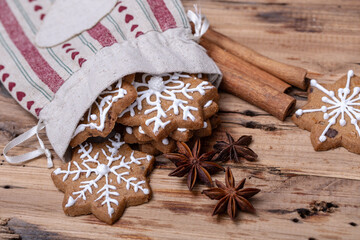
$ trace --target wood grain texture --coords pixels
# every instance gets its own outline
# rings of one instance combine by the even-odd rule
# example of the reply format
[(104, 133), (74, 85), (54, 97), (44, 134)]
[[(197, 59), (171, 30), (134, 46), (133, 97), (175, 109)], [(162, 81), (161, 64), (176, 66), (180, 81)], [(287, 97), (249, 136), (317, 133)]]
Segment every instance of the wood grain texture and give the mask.
[[(224, 164), (232, 167), (235, 178), (248, 177), (247, 186), (261, 188), (261, 192), (252, 201), (257, 211), (256, 215), (241, 213), (235, 222), (224, 216), (212, 217), (211, 213), (216, 202), (200, 194), (204, 186), (198, 185), (193, 193), (188, 191), (184, 179), (174, 178), (166, 176), (174, 167), (165, 159), (159, 158), (151, 177), (151, 184), (154, 194), (153, 199), (147, 204), (126, 209), (122, 219), (112, 226), (105, 225), (91, 215), (72, 218), (64, 215), (61, 206), (63, 194), (54, 187), (50, 177), (51, 170), (46, 168), (46, 159), (43, 157), (22, 166), (9, 166), (0, 155), (0, 218), (10, 220), (0, 226), (0, 238), (11, 239), (11, 234), (19, 235), (24, 239), (107, 239), (111, 238), (136, 239), (360, 239), (360, 156), (347, 152), (344, 148), (325, 152), (314, 152), (309, 139), (310, 133), (299, 129), (288, 119), (282, 122), (259, 109), (227, 93), (221, 93), (220, 114), (223, 121), (222, 125), (206, 142), (207, 147), (213, 144), (215, 139), (224, 138), (224, 132), (229, 131), (236, 137), (246, 134), (253, 134), (254, 141), (251, 146), (259, 155), (258, 162), (238, 164)], [(360, 2), (356, 0), (257, 0), (251, 1), (201, 0), (197, 1), (185, 0), (184, 5), (190, 9), (194, 3), (198, 3), (216, 30), (229, 36), (271, 58), (308, 69), (320, 82), (333, 82), (351, 69), (360, 74)], [(0, 149), (4, 147), (7, 142), (36, 124), (36, 120), (22, 108), (0, 87)], [(23, 153), (38, 146), (34, 138), (11, 153)], [(298, 101), (298, 106), (305, 105), (306, 93), (295, 89), (291, 93)], [(319, 212), (313, 212), (313, 201), (326, 203), (329, 208)], [(213, 177), (223, 181), (224, 173), (219, 173)], [(60, 166), (61, 161), (55, 156), (55, 167)]]

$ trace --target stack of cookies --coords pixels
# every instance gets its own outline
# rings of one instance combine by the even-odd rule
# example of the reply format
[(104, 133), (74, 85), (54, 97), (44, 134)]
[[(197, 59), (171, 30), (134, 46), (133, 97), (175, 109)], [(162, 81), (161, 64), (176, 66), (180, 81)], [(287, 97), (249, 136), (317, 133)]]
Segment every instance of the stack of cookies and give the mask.
[(175, 141), (188, 141), (193, 137), (203, 137), (211, 135), (213, 129), (218, 126), (220, 120), (217, 116), (219, 95), (216, 88), (202, 74), (194, 75), (174, 73), (160, 75), (142, 74), (130, 75), (103, 91), (81, 120), (75, 131), (70, 146), (75, 147), (90, 137), (105, 137), (111, 133), (117, 122), (124, 141), (129, 144), (137, 144), (140, 151), (153, 155), (164, 153), (173, 152), (176, 147)]
[[(74, 132), (72, 140), (70, 144), (73, 148), (72, 160), (58, 168), (52, 173), (52, 178), (56, 186), (65, 193), (63, 204), (64, 211), (67, 215), (74, 216), (92, 213), (98, 218), (110, 225), (120, 218), (125, 208), (147, 202), (151, 196), (151, 189), (149, 185), (148, 176), (152, 169), (155, 159), (152, 155), (175, 151), (175, 141), (187, 141), (193, 137), (202, 137), (211, 135), (212, 129), (218, 125), (219, 121), (215, 114), (218, 110), (218, 104), (219, 96), (215, 87), (200, 75), (192, 75), (175, 73), (159, 75), (138, 74), (125, 77), (104, 90), (84, 115)], [(126, 143), (137, 144), (140, 151), (133, 150)], [(103, 137), (98, 141), (94, 141), (93, 137)]]

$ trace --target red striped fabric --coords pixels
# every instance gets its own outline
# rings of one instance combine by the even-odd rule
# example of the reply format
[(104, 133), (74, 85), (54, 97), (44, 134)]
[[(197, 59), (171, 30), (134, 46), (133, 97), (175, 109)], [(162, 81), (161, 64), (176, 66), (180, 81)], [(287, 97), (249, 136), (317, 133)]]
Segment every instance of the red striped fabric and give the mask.
[(115, 38), (107, 28), (99, 22), (91, 29), (87, 31), (91, 37), (98, 41), (103, 47), (111, 46), (113, 44), (117, 42), (117, 41)]
[(153, 13), (159, 24), (162, 31), (166, 31), (168, 29), (172, 28), (176, 28), (176, 22), (172, 14), (167, 7), (164, 1), (162, 0), (147, 0), (148, 3)]
[(31, 42), (25, 34), (13, 13), (5, 0), (0, 0), (0, 21), (4, 27), (11, 40), (21, 53), (32, 69), (37, 75), (42, 82), (47, 85), (52, 92), (56, 93), (57, 91), (64, 82), (64, 81), (57, 73), (47, 62), (42, 56), (37, 49)]

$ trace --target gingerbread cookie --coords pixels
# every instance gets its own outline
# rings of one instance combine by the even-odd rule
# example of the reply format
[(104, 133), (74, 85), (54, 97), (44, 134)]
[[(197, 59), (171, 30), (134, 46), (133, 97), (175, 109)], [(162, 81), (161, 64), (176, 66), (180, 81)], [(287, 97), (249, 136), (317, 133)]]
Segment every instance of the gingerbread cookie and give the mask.
[(212, 132), (212, 128), (209, 118), (208, 120), (204, 121), (203, 126), (203, 128), (199, 129), (195, 131), (194, 130), (194, 135), (201, 138), (202, 137), (210, 136)]
[(219, 115), (215, 114), (217, 115), (212, 116), (210, 119), (210, 121), (212, 129), (215, 129), (219, 127), (221, 123), (221, 117), (220, 119)]
[(169, 146), (163, 146), (156, 142), (144, 143), (140, 143), (138, 144), (139, 148), (140, 151), (148, 154), (156, 156), (160, 155), (164, 153), (169, 153), (174, 152), (174, 151), (176, 148), (176, 142), (173, 140), (171, 140), (171, 145)]
[(142, 142), (146, 142), (153, 141), (153, 139), (147, 135), (146, 134), (143, 130), (141, 126), (137, 126), (139, 127), (133, 127), (133, 132), (135, 136), (138, 140), (138, 141)]
[[(135, 133), (139, 131), (138, 127), (126, 127), (125, 129), (124, 136), (124, 140), (126, 143), (133, 144), (138, 144), (140, 145), (149, 144), (153, 146), (152, 150), (142, 151), (149, 154), (156, 151), (153, 149), (156, 149), (163, 153), (167, 153), (172, 152), (175, 148), (175, 142), (173, 139), (169, 138), (165, 138), (160, 141), (155, 141), (153, 140), (143, 133), (144, 136), (149, 138), (147, 141), (143, 141), (139, 140)], [(148, 146), (147, 149), (151, 149)]]
[(123, 132), (124, 141), (129, 144), (146, 143), (148, 143), (148, 141), (142, 142), (137, 139), (134, 133), (134, 128), (132, 127), (127, 126), (126, 128), (125, 126), (125, 131), (121, 131)]
[(168, 153), (173, 152), (176, 148), (176, 144), (174, 140), (170, 138), (165, 138), (160, 141), (152, 141), (151, 144), (158, 150), (163, 153)]
[[(131, 144), (138, 144), (140, 151), (153, 155), (158, 155), (162, 153), (167, 153), (172, 152), (176, 149), (175, 141), (180, 141), (182, 140), (177, 140), (171, 137), (169, 137), (180, 130), (178, 129), (171, 134), (168, 138), (164, 138), (163, 140), (158, 142), (153, 140), (149, 141), (141, 141), (136, 137), (135, 133), (134, 128), (130, 127), (126, 127), (124, 133), (124, 142)], [(202, 128), (198, 130), (191, 130), (183, 129), (187, 132), (191, 132), (191, 136), (200, 137), (206, 137), (211, 135), (213, 129), (217, 128), (220, 123), (220, 118), (216, 115), (203, 122), (205, 123)], [(190, 138), (186, 140), (187, 142)]]
[(161, 154), (163, 154), (151, 144), (150, 143), (146, 143), (144, 144), (139, 144), (139, 150), (142, 152), (152, 155), (157, 156)]
[(351, 152), (360, 154), (360, 130), (359, 126), (360, 114), (360, 78), (354, 74), (351, 69), (347, 75), (341, 78), (333, 84), (321, 85), (315, 80), (311, 80), (311, 85), (308, 103), (301, 109), (297, 110), (292, 119), (299, 127), (311, 131), (311, 141), (313, 146), (316, 151), (320, 151), (340, 147), (344, 147)]
[[(177, 128), (176, 130), (172, 132), (169, 136), (173, 139), (177, 141), (186, 142), (190, 140), (193, 136), (194, 135), (194, 131), (186, 128)], [(217, 102), (218, 101), (209, 100), (204, 106), (204, 119), (213, 119), (219, 108)], [(204, 120), (203, 127), (199, 128), (201, 129), (195, 130), (195, 136), (199, 137), (203, 137), (211, 135), (211, 128), (208, 127), (209, 126), (207, 120)], [(215, 127), (212, 123), (212, 128), (216, 128), (217, 126)], [(206, 133), (205, 129), (207, 129)]]
[(219, 95), (216, 95), (214, 99), (206, 102), (203, 107), (204, 111), (204, 119), (208, 119), (213, 116), (219, 111), (219, 107), (217, 103), (218, 103), (219, 97)]
[(101, 137), (106, 137), (112, 130), (114, 126), (117, 119), (118, 114), (122, 112), (125, 109), (136, 99), (137, 95), (135, 89), (131, 84), (134, 78), (134, 75), (129, 75), (111, 86), (107, 89), (103, 91), (86, 113), (75, 130), (73, 136), (73, 138), (70, 143), (70, 147), (74, 147), (85, 141), (87, 138), (100, 136)]
[(221, 121), (218, 115), (214, 115), (209, 119), (204, 122), (204, 124), (203, 128), (198, 130), (194, 131), (194, 136), (201, 138), (209, 136), (213, 133), (211, 132), (220, 125)]
[(177, 141), (186, 142), (190, 140), (193, 137), (194, 131), (184, 128), (177, 128), (176, 130), (171, 133), (170, 134), (169, 136), (173, 139)]
[(218, 97), (217, 89), (208, 82), (189, 75), (183, 74), (175, 73), (173, 74), (166, 74), (153, 76), (148, 74), (144, 74), (138, 75), (133, 84), (138, 93), (138, 96), (135, 102), (119, 115), (118, 122), (127, 126), (141, 126), (144, 132), (150, 137), (156, 141), (160, 141), (166, 137), (172, 132), (178, 128), (186, 128), (192, 130), (201, 128), (205, 119), (203, 108), (205, 104), (209, 103), (209, 108), (211, 105), (210, 100), (216, 101)]
[(134, 151), (120, 139), (120, 134), (116, 134), (114, 138), (102, 143), (84, 143), (75, 148), (73, 153), (72, 160), (56, 170), (52, 173), (52, 178), (57, 188), (64, 192), (63, 208), (65, 213), (70, 216), (82, 215), (91, 213), (101, 220), (109, 224), (113, 223), (120, 218), (124, 211), (125, 207), (137, 205), (147, 202), (150, 199), (151, 193), (147, 178), (148, 173), (151, 171), (155, 158), (142, 152)]
[[(197, 130), (191, 130), (184, 128), (177, 128), (176, 130), (169, 134), (169, 137), (175, 140), (175, 141), (186, 142), (190, 140), (193, 136), (195, 131), (195, 136), (200, 137), (206, 137), (211, 135), (212, 127), (211, 125), (216, 126), (215, 129), (217, 127), (218, 123), (215, 124), (215, 120), (212, 124), (210, 121), (215, 118), (213, 117), (216, 115), (212, 115), (210, 119), (204, 121), (203, 125), (204, 126)], [(141, 143), (153, 141), (151, 137), (150, 137), (143, 131), (141, 126), (137, 127), (126, 127), (126, 132), (134, 135), (138, 142), (139, 143)], [(130, 142), (126, 141), (124, 142), (131, 143), (136, 143), (134, 142)], [(218, 108), (217, 104), (215, 104), (215, 107)], [(219, 120), (218, 116), (217, 119)]]

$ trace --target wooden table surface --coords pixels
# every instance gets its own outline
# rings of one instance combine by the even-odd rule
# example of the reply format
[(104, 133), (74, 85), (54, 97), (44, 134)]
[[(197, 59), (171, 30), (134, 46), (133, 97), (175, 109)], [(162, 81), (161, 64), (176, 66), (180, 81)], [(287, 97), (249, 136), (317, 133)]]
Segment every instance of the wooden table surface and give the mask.
[[(224, 132), (229, 131), (236, 137), (246, 134), (252, 134), (255, 140), (251, 146), (259, 155), (259, 160), (253, 163), (225, 164), (232, 167), (236, 179), (248, 178), (247, 185), (263, 189), (252, 201), (257, 211), (256, 215), (241, 213), (234, 222), (226, 216), (212, 217), (211, 212), (216, 202), (200, 194), (204, 186), (198, 185), (193, 192), (189, 192), (183, 179), (168, 177), (168, 173), (175, 167), (166, 160), (160, 157), (150, 178), (154, 198), (147, 204), (126, 209), (122, 218), (112, 226), (104, 224), (91, 215), (76, 217), (65, 217), (61, 205), (64, 195), (56, 189), (50, 177), (51, 169), (46, 169), (46, 161), (43, 157), (22, 166), (9, 166), (0, 155), (0, 238), (47, 239), (108, 239), (117, 237), (125, 239), (310, 239), (360, 239), (360, 156), (341, 149), (324, 152), (315, 152), (310, 142), (309, 133), (296, 127), (289, 118), (282, 122), (259, 109), (227, 93), (221, 93), (220, 112), (223, 124), (206, 143), (212, 145), (216, 139), (224, 138)], [(199, 4), (215, 29), (264, 54), (277, 60), (306, 68), (321, 82), (333, 82), (350, 69), (360, 75), (360, 0), (257, 0), (253, 1), (235, 0), (202, 0), (196, 1), (184, 0), (184, 6), (191, 9), (194, 3)], [(1, 88), (0, 95), (0, 148), (2, 149), (9, 140), (22, 133), (38, 122), (26, 112)], [(12, 153), (24, 153), (37, 146), (35, 139), (16, 149)], [(293, 94), (301, 107), (306, 101), (306, 93), (294, 90)], [(315, 204), (326, 205), (321, 211), (314, 211)], [(225, 173), (219, 173), (213, 177), (222, 181)], [(55, 156), (55, 167), (60, 166), (61, 161)]]

